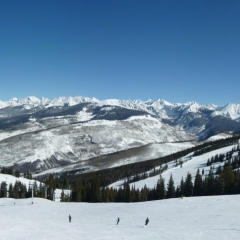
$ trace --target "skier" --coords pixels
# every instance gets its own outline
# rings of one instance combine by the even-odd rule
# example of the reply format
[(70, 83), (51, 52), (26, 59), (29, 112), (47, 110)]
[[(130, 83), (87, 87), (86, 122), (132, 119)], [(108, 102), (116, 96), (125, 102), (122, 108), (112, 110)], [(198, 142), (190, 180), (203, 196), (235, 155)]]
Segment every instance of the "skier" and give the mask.
[(120, 221), (120, 218), (118, 216), (117, 221), (117, 226)]
[(69, 213), (69, 222), (71, 222), (71, 215)]
[(145, 225), (147, 225), (149, 221), (148, 217), (145, 222)]

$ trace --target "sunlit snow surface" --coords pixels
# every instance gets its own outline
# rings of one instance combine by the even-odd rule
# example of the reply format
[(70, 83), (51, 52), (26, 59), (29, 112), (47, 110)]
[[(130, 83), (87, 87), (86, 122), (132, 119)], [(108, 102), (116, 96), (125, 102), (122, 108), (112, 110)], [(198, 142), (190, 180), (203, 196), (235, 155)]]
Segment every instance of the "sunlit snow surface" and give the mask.
[[(32, 203), (32, 198), (19, 200), (6, 198), (0, 198), (0, 240), (18, 240), (20, 239), (43, 240), (53, 239), (60, 240), (70, 239), (93, 240), (152, 240), (156, 239), (165, 240), (217, 240), (240, 239), (240, 225), (239, 210), (240, 195), (231, 195), (227, 196), (191, 197), (181, 199), (181, 198), (147, 202), (133, 203), (70, 203), (54, 202), (44, 199), (34, 198)], [(185, 157), (188, 161), (184, 163), (182, 168), (173, 166), (170, 162), (168, 171), (163, 173), (163, 177), (167, 180), (172, 172), (175, 183), (178, 183), (183, 175), (185, 178), (187, 171), (194, 175), (199, 166), (204, 168), (207, 175), (209, 167), (204, 166), (208, 158), (217, 154), (222, 154), (231, 150), (235, 145), (207, 153), (197, 157), (189, 158), (191, 154)], [(134, 184), (140, 187), (146, 185), (153, 188), (160, 176), (146, 179)], [(0, 174), (3, 181), (7, 180), (8, 183), (15, 181), (16, 179), (7, 175)], [(147, 216), (150, 221), (147, 227), (143, 225)], [(68, 223), (68, 216), (70, 213), (72, 217), (72, 222)], [(116, 226), (116, 219), (120, 217), (120, 224)], [(29, 183), (28, 179), (25, 184)]]
[(10, 184), (14, 185), (16, 181), (18, 181), (27, 186), (27, 188), (29, 184), (34, 184), (35, 182), (38, 186), (40, 183), (39, 181), (31, 180), (30, 180), (26, 178), (20, 177), (18, 178), (14, 176), (7, 174), (1, 174), (0, 172), (0, 183), (4, 181), (5, 182), (8, 184)]
[[(192, 152), (189, 154), (181, 158), (182, 162), (183, 160), (182, 168), (180, 165), (176, 166), (176, 162), (175, 160), (171, 162), (168, 163), (168, 169), (162, 173), (162, 176), (165, 180), (165, 184), (166, 186), (168, 182), (171, 174), (172, 174), (175, 186), (175, 187), (180, 185), (180, 182), (183, 177), (184, 181), (188, 173), (190, 173), (192, 177), (192, 181), (194, 181), (195, 176), (198, 169), (200, 170), (200, 174), (202, 173), (202, 169), (204, 169), (204, 173), (203, 177), (209, 174), (210, 166), (207, 166), (207, 161), (216, 155), (222, 154), (226, 154), (228, 152), (232, 150), (232, 148), (237, 147), (237, 145), (232, 145), (227, 147), (226, 147), (212, 151), (209, 152), (199, 156), (194, 157)], [(135, 188), (141, 189), (142, 188), (146, 185), (148, 188), (152, 188), (156, 187), (158, 179), (159, 179), (159, 175), (155, 175), (157, 176), (150, 177), (146, 179), (135, 182), (130, 184), (130, 187), (135, 186)], [(122, 187), (124, 182), (127, 179), (123, 179), (123, 180), (118, 181), (108, 186), (110, 187), (117, 188)], [(224, 162), (222, 163), (215, 163), (212, 165), (216, 169), (219, 165), (223, 166)], [(234, 157), (236, 153), (234, 153), (233, 156)], [(178, 161), (180, 160), (179, 158)]]
[[(0, 240), (22, 240), (26, 239), (33, 240), (64, 240), (69, 239), (74, 240), (78, 239), (85, 240), (150, 240), (158, 239), (165, 240), (219, 240), (240, 239), (240, 221), (238, 207), (239, 209), (240, 195), (234, 195), (230, 196), (195, 197), (182, 199), (175, 199), (137, 203), (70, 203), (54, 202), (43, 199), (34, 199), (34, 204), (31, 204), (31, 199), (16, 200), (14, 199), (0, 199)], [(145, 220), (148, 217), (150, 221), (147, 227), (144, 226)], [(68, 216), (70, 213), (72, 217), (72, 222), (68, 223)], [(116, 226), (116, 220), (118, 216), (121, 222)]]
[[(53, 156), (59, 161), (68, 161), (68, 163), (74, 163), (103, 155), (138, 147), (153, 143), (165, 143), (192, 140), (192, 137), (176, 127), (172, 127), (161, 122), (150, 116), (132, 118), (125, 121), (116, 121), (98, 120), (70, 125), (64, 125), (62, 121), (66, 121), (66, 119), (58, 119), (61, 126), (43, 130), (39, 128), (40, 132), (32, 132), (27, 134), (19, 135), (22, 132), (7, 132), (9, 133), (0, 132), (0, 149), (1, 147), (0, 163), (4, 166), (11, 166), (16, 163), (20, 165), (26, 163), (35, 163), (35, 167), (41, 170), (49, 169), (49, 165), (46, 165), (44, 161), (49, 159)], [(30, 128), (35, 131), (40, 125), (33, 121)], [(81, 112), (85, 120), (88, 118), (86, 112)], [(6, 139), (12, 136), (10, 145)], [(51, 167), (60, 166), (57, 164)]]

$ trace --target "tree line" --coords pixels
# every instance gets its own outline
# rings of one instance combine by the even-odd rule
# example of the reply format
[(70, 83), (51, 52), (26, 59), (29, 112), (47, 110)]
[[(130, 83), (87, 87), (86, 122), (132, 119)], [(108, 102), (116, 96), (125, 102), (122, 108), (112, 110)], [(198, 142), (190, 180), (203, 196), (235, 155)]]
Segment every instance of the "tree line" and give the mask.
[[(172, 161), (176, 160), (176, 166), (179, 164), (183, 164), (180, 159), (188, 154), (192, 153), (196, 156), (202, 152), (202, 154), (207, 151), (211, 151), (216, 149), (235, 144), (238, 144), (239, 136), (232, 136), (234, 137), (204, 143), (166, 156), (150, 160), (128, 164), (108, 169), (100, 170), (96, 172), (93, 172), (77, 174), (78, 170), (79, 169), (53, 175), (58, 179), (58, 183), (60, 187), (64, 187), (67, 182), (72, 185), (76, 181), (82, 180), (91, 182), (91, 180), (98, 176), (100, 183), (100, 187), (106, 187), (112, 183), (120, 180), (125, 179), (132, 182), (141, 180), (149, 177), (158, 175), (164, 171), (168, 168), (168, 163)], [(49, 177), (49, 175), (43, 175), (36, 178), (40, 181), (45, 182)]]
[(18, 199), (21, 198), (30, 198), (32, 195), (32, 187), (33, 189), (33, 193), (34, 197), (38, 197), (43, 198), (45, 197), (45, 185), (41, 183), (40, 184), (38, 187), (36, 181), (34, 185), (35, 186), (23, 184), (22, 182), (17, 180), (14, 184), (10, 183), (9, 185), (6, 181), (1, 182), (0, 187), (0, 198), (6, 197)]
[[(186, 177), (181, 179), (180, 185), (175, 186), (172, 174), (169, 180), (166, 184), (164, 179), (160, 176), (155, 188), (150, 189), (145, 186), (141, 189), (136, 189), (133, 184), (130, 188), (130, 181), (125, 181), (122, 187), (117, 189), (106, 187), (101, 187), (99, 177), (95, 177), (90, 180), (78, 181), (74, 181), (72, 191), (72, 196), (71, 201), (98, 202), (130, 202), (147, 201), (178, 197), (221, 195), (226, 194), (240, 194), (240, 156), (239, 143), (236, 148), (233, 149), (225, 154), (221, 154), (212, 158), (214, 159), (214, 163), (220, 163), (224, 162), (223, 166), (219, 165), (215, 170), (214, 166), (210, 166), (209, 174), (204, 174), (204, 169), (201, 171), (198, 169), (194, 177), (189, 172)], [(209, 166), (207, 162), (205, 166)]]
[[(208, 175), (204, 176), (204, 170), (201, 174), (198, 170), (193, 183), (191, 174), (189, 174), (182, 180), (180, 185), (175, 187), (172, 175), (166, 185), (160, 174), (168, 168), (168, 162), (175, 160), (176, 164), (183, 164), (181, 158), (194, 151), (194, 157), (207, 151), (239, 143), (239, 135), (234, 137), (206, 143), (163, 157), (143, 162), (126, 165), (115, 168), (79, 175), (75, 175), (74, 171), (59, 175), (48, 175), (44, 176), (44, 185), (49, 188), (48, 196), (51, 200), (53, 197), (53, 193), (56, 188), (65, 189), (71, 189), (72, 193), (70, 197), (64, 195), (62, 191), (61, 198), (62, 201), (105, 202), (130, 202), (145, 201), (184, 196), (196, 196), (232, 193), (235, 193), (238, 185), (239, 171), (233, 166), (236, 166), (236, 159), (231, 159), (231, 165), (224, 167), (220, 170), (216, 171), (212, 168)], [(136, 189), (133, 184), (131, 188), (129, 184), (154, 175), (160, 175), (160, 176), (155, 188), (150, 189), (145, 186), (141, 189)], [(228, 153), (225, 157), (219, 156), (211, 159), (211, 164), (217, 161), (225, 161), (229, 163), (229, 158), (234, 154)], [(112, 183), (125, 178), (123, 186), (118, 189), (106, 187)], [(21, 186), (21, 194), (18, 194), (18, 197), (29, 196), (31, 192), (28, 187)], [(19, 176), (19, 171), (6, 168), (2, 168), (0, 172)], [(232, 191), (229, 190), (226, 175), (228, 174), (232, 176), (231, 184), (233, 184)], [(37, 190), (33, 196), (44, 197), (44, 187), (42, 186), (42, 190)], [(16, 197), (17, 187), (11, 186), (12, 191), (8, 196)], [(33, 178), (29, 172), (28, 172), (23, 175)], [(232, 152), (239, 151), (239, 144), (237, 149), (232, 150)]]

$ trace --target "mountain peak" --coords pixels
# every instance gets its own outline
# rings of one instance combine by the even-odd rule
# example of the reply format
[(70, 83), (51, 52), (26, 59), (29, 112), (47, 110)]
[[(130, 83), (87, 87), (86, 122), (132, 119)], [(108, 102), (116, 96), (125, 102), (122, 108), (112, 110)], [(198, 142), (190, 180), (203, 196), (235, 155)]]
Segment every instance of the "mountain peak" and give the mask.
[(240, 114), (240, 104), (230, 103), (228, 103), (228, 104), (223, 107), (222, 106), (221, 112), (225, 115), (233, 119), (238, 119)]
[(129, 100), (111, 99), (99, 100), (93, 97), (93, 98), (79, 96), (71, 97), (73, 96), (65, 97), (63, 96), (50, 99), (42, 97), (40, 99), (34, 96), (27, 96), (29, 97), (19, 99), (15, 97), (5, 102), (0, 100), (0, 109), (8, 107), (22, 106), (26, 109), (30, 109), (34, 107), (40, 106), (46, 108), (59, 106), (73, 106), (82, 103), (92, 103), (96, 104), (100, 106), (105, 105), (119, 106), (130, 109), (145, 111), (151, 114), (156, 114), (160, 117), (165, 118), (175, 118), (179, 115), (178, 111), (180, 110), (184, 114), (192, 112), (192, 113), (196, 113), (204, 109), (207, 110), (212, 111), (215, 116), (219, 115), (224, 116), (230, 118), (234, 120), (240, 118), (240, 104), (229, 103), (223, 107), (219, 107), (215, 105), (211, 104), (207, 105), (201, 105), (195, 101), (191, 101), (183, 103), (171, 103), (163, 99), (159, 99), (155, 101), (151, 99), (146, 100), (148, 101), (136, 100)]

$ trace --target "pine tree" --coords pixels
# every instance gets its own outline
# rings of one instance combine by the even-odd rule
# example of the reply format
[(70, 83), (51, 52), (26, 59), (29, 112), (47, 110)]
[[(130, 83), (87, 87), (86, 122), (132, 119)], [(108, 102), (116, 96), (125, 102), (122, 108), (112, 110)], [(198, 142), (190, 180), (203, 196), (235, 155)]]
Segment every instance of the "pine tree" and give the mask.
[(207, 190), (208, 180), (208, 176), (204, 176), (206, 177), (202, 180), (202, 187), (203, 185), (202, 189), (204, 197), (206, 194), (207, 196)]
[(217, 176), (216, 178), (215, 176), (214, 183), (214, 194), (218, 195), (222, 195), (224, 191), (224, 185), (223, 181), (221, 177)]
[(148, 191), (145, 183), (145, 186), (142, 188), (141, 193), (141, 201), (147, 201), (148, 199)]
[(136, 202), (136, 193), (135, 186), (132, 186), (130, 193), (130, 202)]
[(215, 180), (213, 174), (212, 168), (211, 167), (208, 175), (207, 188), (207, 195), (214, 195), (214, 188)]
[(94, 177), (96, 178), (93, 178), (91, 185), (91, 202), (100, 202), (101, 200), (100, 182), (98, 177)]
[(223, 170), (221, 175), (220, 176), (223, 181), (224, 185), (224, 194), (231, 194), (233, 193), (234, 181), (234, 172), (231, 166), (225, 166)]
[(76, 202), (81, 202), (81, 182), (78, 186), (77, 184), (76, 191)]
[(14, 198), (15, 196), (14, 197), (14, 192), (12, 183), (10, 183), (9, 186), (9, 198)]
[(139, 189), (137, 189), (136, 192), (136, 202), (141, 202), (141, 194)]
[(167, 187), (167, 192), (166, 197), (169, 198), (174, 198), (175, 196), (175, 189), (174, 182), (172, 174), (171, 173), (170, 177)]
[(130, 202), (130, 187), (128, 182), (125, 182), (124, 187), (124, 201), (126, 202)]
[(193, 192), (193, 196), (201, 196), (202, 194), (202, 175), (201, 177), (200, 173), (199, 169), (198, 169), (196, 174), (194, 183)]
[(119, 188), (117, 192), (117, 196), (116, 201), (119, 202), (124, 202), (125, 198), (124, 197), (124, 192), (123, 188)]
[(156, 192), (156, 198), (157, 200), (162, 199), (166, 198), (165, 197), (166, 192), (164, 180), (160, 174), (160, 178), (157, 183)]
[(240, 194), (240, 176), (239, 171), (236, 171), (235, 174), (234, 180), (235, 178), (234, 183), (233, 194)]
[(180, 190), (179, 188), (180, 194), (180, 196), (183, 197), (184, 195), (184, 183), (183, 176), (180, 183)]
[(188, 173), (184, 184), (184, 195), (187, 196), (192, 196), (193, 188), (192, 177), (190, 173)]
[(60, 201), (63, 202), (65, 201), (65, 194), (62, 188), (61, 196), (60, 197)]
[(75, 183), (72, 190), (72, 198), (71, 200), (75, 202), (81, 202), (82, 199), (81, 198), (82, 187), (81, 182), (75, 182)]
[(20, 176), (20, 171), (19, 170), (15, 170), (14, 174), (15, 176), (15, 177), (19, 178)]

